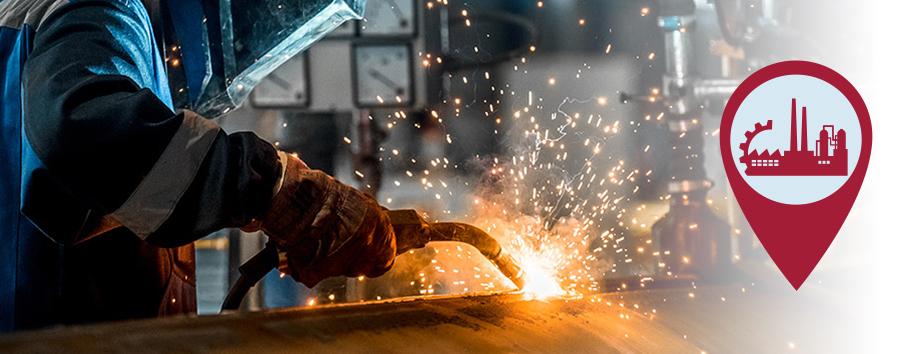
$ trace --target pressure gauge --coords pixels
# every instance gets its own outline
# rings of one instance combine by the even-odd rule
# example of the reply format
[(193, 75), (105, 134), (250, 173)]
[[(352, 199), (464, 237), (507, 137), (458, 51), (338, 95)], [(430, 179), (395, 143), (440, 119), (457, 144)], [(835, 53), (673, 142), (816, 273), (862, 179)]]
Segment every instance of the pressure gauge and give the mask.
[(416, 23), (416, 0), (376, 0), (366, 2), (365, 15), (366, 21), (360, 25), (360, 31), (361, 35), (370, 36), (389, 36), (410, 37), (415, 34)]
[(354, 47), (353, 52), (355, 91), (355, 100), (357, 105), (363, 107), (406, 106), (411, 105), (414, 92), (411, 67), (411, 50), (408, 44), (398, 44), (394, 45), (359, 45)]
[(301, 53), (291, 58), (275, 70), (262, 79), (260, 83), (254, 88), (250, 98), (253, 106), (263, 108), (280, 108), (305, 107), (309, 101), (307, 77), (306, 53)]

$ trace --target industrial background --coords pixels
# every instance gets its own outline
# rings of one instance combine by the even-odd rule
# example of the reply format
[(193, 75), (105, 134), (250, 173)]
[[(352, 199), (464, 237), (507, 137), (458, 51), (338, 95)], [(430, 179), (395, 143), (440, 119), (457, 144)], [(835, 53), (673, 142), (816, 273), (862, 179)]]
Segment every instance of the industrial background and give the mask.
[[(332, 278), (310, 289), (274, 270), (249, 291), (238, 313), (219, 315), (225, 296), (240, 276), (237, 268), (264, 247), (267, 237), (229, 228), (196, 242), (199, 317), (56, 329), (0, 337), (0, 351), (16, 352), (372, 352), (600, 352), (711, 353), (844, 352), (865, 349), (859, 337), (834, 335), (840, 332), (860, 333), (860, 311), (848, 311), (834, 301), (851, 271), (864, 266), (859, 245), (838, 240), (832, 256), (797, 294), (790, 288), (758, 242), (733, 197), (725, 175), (718, 146), (720, 118), (725, 101), (748, 74), (774, 62), (798, 59), (819, 62), (841, 72), (854, 72), (871, 57), (872, 33), (860, 29), (869, 18), (850, 2), (773, 0), (696, 0), (692, 2), (583, 0), (512, 1), (368, 0), (364, 21), (350, 21), (273, 72), (254, 89), (243, 107), (214, 120), (227, 131), (254, 131), (284, 151), (296, 153), (309, 165), (373, 195), (387, 209), (420, 209), (429, 220), (471, 223), (488, 232), (521, 262), (535, 288), (522, 293), (473, 247), (457, 243), (435, 243), (400, 256), (392, 270), (380, 278)], [(866, 77), (847, 77), (858, 86)]]

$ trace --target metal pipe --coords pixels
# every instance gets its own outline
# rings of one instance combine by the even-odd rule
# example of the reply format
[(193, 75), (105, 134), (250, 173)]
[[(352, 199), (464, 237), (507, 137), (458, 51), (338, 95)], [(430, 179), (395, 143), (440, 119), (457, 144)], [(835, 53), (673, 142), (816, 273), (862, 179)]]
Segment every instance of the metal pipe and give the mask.
[(695, 18), (693, 3), (680, 0), (662, 0), (662, 14), (658, 19), (658, 25), (664, 32), (667, 70), (663, 77), (663, 101), (668, 110), (669, 142), (671, 146), (668, 189), (670, 196), (670, 211), (652, 225), (652, 238), (659, 249), (663, 275), (695, 275), (707, 281), (717, 281), (730, 265), (730, 227), (713, 214), (706, 203), (706, 192), (712, 185), (706, 174), (703, 162), (704, 135), (700, 124), (702, 111), (696, 91), (698, 80), (692, 58), (692, 41)]
[(692, 56), (692, 38), (695, 19), (692, 15), (678, 16), (663, 16), (658, 18), (658, 25), (664, 31), (665, 41), (666, 74), (664, 74), (662, 94), (670, 113), (682, 115), (687, 114), (694, 106), (695, 99), (692, 94), (692, 87), (694, 78)]
[[(667, 31), (665, 33), (665, 45), (666, 67), (667, 72), (675, 79), (683, 81), (691, 75), (691, 61), (692, 53), (690, 33), (686, 30), (686, 26), (681, 28)], [(685, 25), (681, 22), (680, 25)]]

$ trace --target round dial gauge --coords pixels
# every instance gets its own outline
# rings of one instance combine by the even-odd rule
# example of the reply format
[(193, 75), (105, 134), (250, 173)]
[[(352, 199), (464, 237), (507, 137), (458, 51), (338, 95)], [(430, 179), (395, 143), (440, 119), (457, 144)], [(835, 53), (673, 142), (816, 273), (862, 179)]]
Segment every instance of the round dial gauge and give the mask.
[(413, 91), (411, 73), (411, 62), (409, 45), (374, 45), (358, 46), (354, 47), (355, 79), (355, 99), (358, 106), (395, 106), (410, 105)]
[(412, 36), (415, 32), (415, 0), (376, 0), (366, 2), (365, 15), (366, 21), (360, 25), (360, 31), (362, 35), (375, 36)]
[(302, 53), (293, 57), (262, 79), (258, 85), (254, 87), (253, 91), (250, 98), (254, 106), (259, 107), (303, 107), (307, 105), (308, 101), (308, 87), (306, 77), (306, 53)]

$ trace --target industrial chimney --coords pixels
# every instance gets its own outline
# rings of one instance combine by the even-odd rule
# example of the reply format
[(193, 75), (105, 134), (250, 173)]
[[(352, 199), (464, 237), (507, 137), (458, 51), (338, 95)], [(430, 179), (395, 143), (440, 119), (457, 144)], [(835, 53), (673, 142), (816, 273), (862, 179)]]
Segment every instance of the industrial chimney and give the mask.
[(797, 134), (796, 130), (797, 126), (796, 117), (797, 112), (796, 111), (796, 100), (794, 97), (792, 100), (791, 127), (790, 131), (791, 133), (790, 142), (790, 152), (794, 152), (797, 151)]
[(806, 152), (808, 151), (807, 128), (807, 122), (806, 107), (803, 106), (802, 112), (803, 112), (802, 124), (801, 131), (802, 129), (801, 138), (801, 150), (802, 152)]

